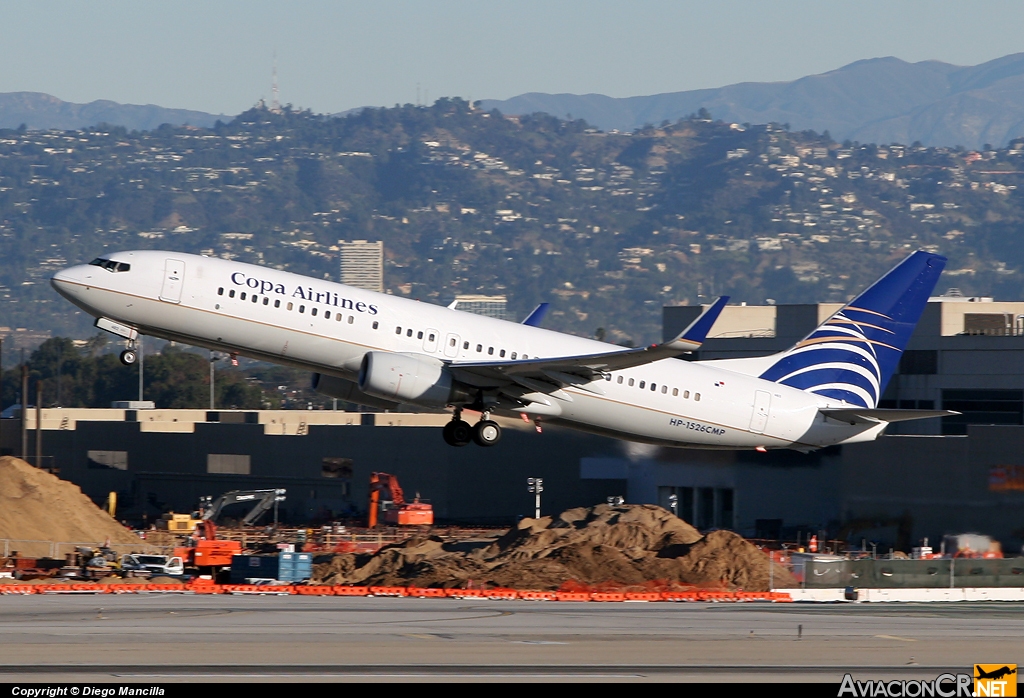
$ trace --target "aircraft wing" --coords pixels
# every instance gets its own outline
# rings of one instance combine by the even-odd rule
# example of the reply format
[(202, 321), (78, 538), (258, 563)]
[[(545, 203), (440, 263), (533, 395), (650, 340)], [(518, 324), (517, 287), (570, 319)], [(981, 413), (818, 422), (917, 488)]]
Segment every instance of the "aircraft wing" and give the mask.
[(828, 408), (819, 410), (819, 412), (829, 418), (853, 424), (875, 424), (883, 422), (897, 422), (957, 415), (962, 413), (949, 410), (886, 409), (856, 408)]
[(536, 391), (549, 392), (566, 385), (582, 385), (607, 372), (643, 365), (689, 352), (699, 348), (717, 318), (728, 301), (728, 297), (722, 296), (711, 305), (692, 323), (670, 341), (645, 347), (585, 355), (565, 356), (512, 361), (454, 362), (449, 366), (463, 380), (479, 387), (491, 385), (498, 387), (512, 383)]

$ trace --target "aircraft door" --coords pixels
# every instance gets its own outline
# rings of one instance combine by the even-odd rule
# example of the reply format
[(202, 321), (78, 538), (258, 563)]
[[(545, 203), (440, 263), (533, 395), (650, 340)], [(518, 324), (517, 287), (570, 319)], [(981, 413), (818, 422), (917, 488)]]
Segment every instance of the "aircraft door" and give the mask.
[(758, 390), (755, 395), (753, 411), (750, 423), (750, 430), (755, 433), (763, 433), (769, 420), (771, 396), (770, 392)]
[(428, 328), (424, 334), (423, 350), (429, 353), (433, 353), (438, 350), (439, 336), (440, 333), (437, 330)]
[(173, 303), (179, 303), (181, 298), (185, 267), (184, 262), (180, 260), (170, 259), (166, 259), (165, 264), (162, 288), (159, 296), (160, 300)]
[(456, 358), (459, 352), (460, 336), (456, 334), (448, 334), (445, 341), (444, 350), (445, 357)]

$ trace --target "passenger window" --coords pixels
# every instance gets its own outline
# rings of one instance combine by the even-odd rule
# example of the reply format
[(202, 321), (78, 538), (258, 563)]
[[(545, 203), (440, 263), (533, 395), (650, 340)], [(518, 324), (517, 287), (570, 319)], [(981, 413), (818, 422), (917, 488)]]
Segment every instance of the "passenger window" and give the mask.
[(341, 313), (337, 313), (335, 316), (336, 321), (340, 322), (342, 319), (342, 315)]
[(281, 303), (282, 302), (278, 299), (274, 301), (274, 307), (276, 308), (280, 308)]
[(477, 344), (476, 347), (476, 352), (482, 352), (482, 346), (481, 344)]
[(523, 353), (522, 358), (524, 360), (529, 358), (528, 355), (524, 354)]
[(293, 309), (294, 306), (292, 302), (288, 302), (286, 308), (289, 311), (293, 310)]
[(252, 302), (254, 303), (258, 303), (258, 299), (259, 300), (257, 295), (253, 294), (252, 297)]
[(690, 395), (689, 391), (687, 390), (688, 391), (684, 391), (683, 394), (684, 399), (689, 399)]
[(470, 342), (466, 341), (463, 344), (463, 348), (464, 350), (468, 350), (469, 348), (469, 343)]
[(431, 342), (435, 341), (435, 334), (431, 333), (428, 337), (428, 341), (432, 341)]
[(300, 313), (304, 313), (305, 311), (305, 306), (303, 305), (299, 305), (298, 310)]
[(639, 386), (640, 389), (644, 389), (645, 387), (645, 381), (640, 381)]
[(504, 358), (506, 353), (506, 351), (502, 349), (499, 353), (499, 357)]
[(420, 330), (417, 334), (417, 339), (423, 339), (424, 333), (421, 331)]
[(510, 357), (513, 361), (514, 360), (517, 358), (517, 354), (516, 352), (512, 352)]
[(233, 289), (231, 290), (230, 290), (228, 295), (229, 295), (230, 298), (234, 298), (235, 296), (235, 290)]
[(695, 401), (700, 401), (701, 397), (700, 393), (695, 393), (694, 397)]
[[(311, 315), (315, 317), (317, 315), (318, 311), (319, 310), (315, 307), (314, 306), (311, 310)], [(301, 313), (301, 309), (300, 307), (300, 311)]]
[(396, 327), (396, 333), (397, 335), (401, 335), (402, 331), (402, 329), (399, 325), (399, 327)]
[(634, 385), (634, 380), (633, 378), (629, 378), (628, 381), (628, 386), (631, 387)]
[(263, 301), (263, 305), (269, 305), (269, 297), (264, 297)]
[[(353, 324), (354, 322), (354, 316), (349, 316), (348, 319), (348, 324)], [(338, 319), (340, 320), (341, 316), (339, 313)], [(377, 324), (375, 323), (374, 323), (375, 325)]]
[(218, 295), (224, 295), (224, 289), (225, 288), (222, 287), (218, 288)]
[(617, 382), (618, 384), (622, 384), (623, 382), (623, 375), (622, 377), (621, 375), (617, 377)]
[(449, 342), (449, 346), (454, 347), (456, 346), (456, 342), (455, 338), (451, 338)]
[(650, 388), (652, 392), (655, 392), (657, 387), (655, 383), (651, 383), (651, 388)]
[(494, 353), (494, 349), (493, 347), (489, 347), (488, 350), (488, 355), (493, 355)]
[(406, 331), (406, 336), (408, 337), (412, 337), (413, 331), (411, 328)]
[(662, 394), (666, 394), (667, 392), (667, 386), (663, 385), (661, 390)]
[(372, 325), (372, 327), (374, 330), (378, 329), (379, 324), (378, 321), (374, 321)]
[(244, 301), (247, 297), (247, 293), (243, 291), (243, 292), (240, 293), (240, 299)]

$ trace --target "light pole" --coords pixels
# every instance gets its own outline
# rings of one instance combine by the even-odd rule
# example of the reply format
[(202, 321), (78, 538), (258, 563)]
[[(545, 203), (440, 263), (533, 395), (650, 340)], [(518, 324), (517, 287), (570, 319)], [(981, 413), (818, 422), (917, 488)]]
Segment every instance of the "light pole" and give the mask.
[(144, 385), (143, 381), (144, 377), (144, 351), (142, 335), (141, 334), (138, 338), (138, 352), (139, 364), (138, 387), (138, 400), (143, 402)]
[(209, 360), (210, 364), (210, 370), (209, 381), (210, 385), (209, 408), (211, 411), (215, 409), (215, 362), (220, 360), (222, 357), (216, 356), (215, 352), (211, 351)]
[(543, 478), (527, 478), (528, 492), (535, 494), (535, 517), (533, 518), (539, 519), (541, 515), (541, 494), (543, 491)]
[(678, 517), (678, 495), (673, 493), (669, 495), (668, 499), (670, 507), (674, 515)]

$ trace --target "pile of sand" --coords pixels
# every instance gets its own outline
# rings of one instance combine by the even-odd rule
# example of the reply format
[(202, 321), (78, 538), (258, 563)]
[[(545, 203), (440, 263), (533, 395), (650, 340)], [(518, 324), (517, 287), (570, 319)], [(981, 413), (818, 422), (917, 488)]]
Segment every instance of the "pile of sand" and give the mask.
[(82, 493), (79, 487), (13, 457), (1, 457), (0, 462), (0, 539), (12, 539), (10, 547), (25, 556), (46, 555), (50, 545), (24, 543), (19, 541), (45, 541), (77, 543), (96, 546), (108, 541), (112, 544), (139, 544), (140, 540), (101, 509)]
[(655, 582), (677, 588), (697, 586), (761, 591), (769, 588), (768, 556), (733, 532), (715, 531), (703, 536), (694, 528), (661, 507), (649, 505), (598, 506), (568, 510), (554, 518), (526, 519), (488, 546), (467, 550), (458, 543), (446, 543), (436, 537), (418, 537), (384, 548), (374, 555), (342, 554), (315, 566), (314, 581), (332, 584), (409, 585), (425, 587), (494, 587), (548, 590), (575, 584), (608, 588), (645, 588)]

